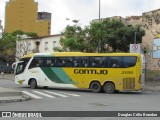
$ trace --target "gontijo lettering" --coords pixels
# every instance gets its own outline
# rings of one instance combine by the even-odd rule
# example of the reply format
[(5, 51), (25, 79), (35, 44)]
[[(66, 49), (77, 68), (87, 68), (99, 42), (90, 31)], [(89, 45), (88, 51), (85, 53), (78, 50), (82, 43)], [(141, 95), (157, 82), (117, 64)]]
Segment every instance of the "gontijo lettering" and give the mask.
[(107, 70), (103, 70), (89, 69), (74, 69), (74, 74), (108, 74), (108, 71)]

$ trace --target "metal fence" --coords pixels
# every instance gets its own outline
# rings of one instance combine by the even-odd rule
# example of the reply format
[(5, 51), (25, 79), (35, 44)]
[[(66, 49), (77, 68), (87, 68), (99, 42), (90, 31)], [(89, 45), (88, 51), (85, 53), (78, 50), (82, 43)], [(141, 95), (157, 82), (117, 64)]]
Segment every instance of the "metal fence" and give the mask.
[(14, 72), (12, 68), (12, 62), (0, 62), (0, 73), (13, 73)]

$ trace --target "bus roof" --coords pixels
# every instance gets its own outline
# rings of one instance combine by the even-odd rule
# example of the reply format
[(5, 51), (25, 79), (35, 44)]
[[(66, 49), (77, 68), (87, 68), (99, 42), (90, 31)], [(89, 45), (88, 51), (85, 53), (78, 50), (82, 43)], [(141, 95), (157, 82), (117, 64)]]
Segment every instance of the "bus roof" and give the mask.
[(48, 53), (34, 53), (23, 56), (22, 58), (24, 58), (36, 56), (45, 56), (43, 57), (48, 56), (138, 56), (141, 54), (139, 53), (91, 53), (77, 52), (52, 52)]
[(33, 53), (25, 55), (21, 58), (23, 58), (33, 57), (33, 56), (37, 53)]

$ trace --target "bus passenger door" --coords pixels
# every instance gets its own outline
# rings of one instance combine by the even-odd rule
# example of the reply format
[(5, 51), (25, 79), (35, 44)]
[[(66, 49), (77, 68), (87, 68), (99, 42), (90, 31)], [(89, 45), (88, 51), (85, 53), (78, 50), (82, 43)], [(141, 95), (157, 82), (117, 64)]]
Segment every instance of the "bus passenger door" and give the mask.
[(45, 79), (44, 76), (43, 71), (42, 73), (41, 67), (43, 67), (43, 59), (39, 57), (35, 57), (35, 59), (34, 57), (28, 68), (28, 70), (26, 74), (26, 76), (28, 79), (28, 80), (32, 78), (36, 80), (37, 81), (37, 85), (41, 85), (40, 86), (42, 85), (43, 87), (43, 80)]

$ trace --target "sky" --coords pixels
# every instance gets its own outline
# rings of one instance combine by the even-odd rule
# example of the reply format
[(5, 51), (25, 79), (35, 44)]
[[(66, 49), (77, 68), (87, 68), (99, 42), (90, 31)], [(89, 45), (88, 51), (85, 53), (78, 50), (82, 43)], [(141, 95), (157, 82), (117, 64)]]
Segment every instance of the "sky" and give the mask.
[[(99, 0), (35, 0), (33, 1), (38, 2), (38, 12), (49, 12), (52, 14), (51, 29), (51, 34), (58, 34), (65, 30), (66, 25), (72, 25), (72, 20), (79, 20), (79, 25), (83, 26), (87, 26), (94, 19), (98, 19), (99, 17)], [(123, 17), (137, 15), (142, 15), (142, 13), (151, 11), (160, 8), (160, 0), (100, 0), (101, 5), (100, 3), (101, 12), (100, 17), (103, 18), (115, 16), (121, 16)], [(0, 20), (2, 20), (2, 24), (4, 27), (5, 9), (5, 4), (10, 0), (0, 0)], [(66, 18), (70, 19), (71, 20), (66, 20)]]

